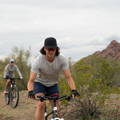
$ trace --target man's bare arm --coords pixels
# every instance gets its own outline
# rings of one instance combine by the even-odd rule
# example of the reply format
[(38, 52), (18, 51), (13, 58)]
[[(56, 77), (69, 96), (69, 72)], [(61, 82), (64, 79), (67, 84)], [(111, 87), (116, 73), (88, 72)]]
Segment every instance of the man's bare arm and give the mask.
[(76, 90), (75, 82), (74, 82), (73, 78), (69, 69), (64, 69), (66, 70), (63, 70), (65, 76), (68, 84), (71, 90)]
[(31, 71), (30, 76), (27, 86), (28, 90), (29, 91), (33, 90), (33, 85), (35, 78), (36, 80), (37, 73), (32, 72)]

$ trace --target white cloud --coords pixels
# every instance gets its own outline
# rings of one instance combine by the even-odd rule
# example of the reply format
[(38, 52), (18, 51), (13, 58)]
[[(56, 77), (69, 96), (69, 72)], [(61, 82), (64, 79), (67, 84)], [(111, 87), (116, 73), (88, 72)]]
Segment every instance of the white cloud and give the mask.
[[(120, 40), (120, 30), (119, 32), (120, 24), (120, 0), (93, 0), (95, 1), (90, 0), (86, 0), (82, 1), (78, 0), (72, 1), (74, 0), (54, 0), (50, 1), (46, 0), (42, 1), (42, 0), (1, 0), (0, 3), (0, 42), (1, 54), (8, 55), (10, 50), (14, 46), (22, 47), (28, 48), (30, 45), (34, 53), (36, 54), (42, 46), (45, 38), (51, 36), (55, 37), (58, 41), (59, 45), (66, 56), (70, 56), (76, 58), (74, 59), (80, 58), (94, 52), (102, 46), (106, 45), (113, 39)], [(76, 55), (79, 50), (79, 56)], [(95, 44), (98, 47), (94, 47)]]

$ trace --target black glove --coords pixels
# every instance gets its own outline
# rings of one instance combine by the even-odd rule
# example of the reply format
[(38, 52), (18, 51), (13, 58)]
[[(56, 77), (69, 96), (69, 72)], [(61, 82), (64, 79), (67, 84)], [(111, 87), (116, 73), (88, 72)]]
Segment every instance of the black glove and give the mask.
[(72, 95), (76, 96), (80, 96), (80, 95), (77, 90), (72, 90), (71, 93), (72, 91)]
[(28, 92), (28, 97), (31, 98), (35, 98), (35, 94), (34, 94), (33, 90), (29, 91)]
[(2, 78), (6, 79), (10, 79), (11, 78), (7, 75)]

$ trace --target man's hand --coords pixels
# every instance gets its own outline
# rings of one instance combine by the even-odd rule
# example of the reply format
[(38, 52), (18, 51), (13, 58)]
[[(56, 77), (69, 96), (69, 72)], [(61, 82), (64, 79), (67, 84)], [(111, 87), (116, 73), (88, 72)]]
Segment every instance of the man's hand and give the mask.
[(71, 93), (72, 93), (72, 97), (79, 96), (80, 96), (80, 95), (77, 90), (72, 90)]
[(28, 92), (28, 98), (35, 98), (35, 94), (34, 94), (33, 90), (29, 91)]

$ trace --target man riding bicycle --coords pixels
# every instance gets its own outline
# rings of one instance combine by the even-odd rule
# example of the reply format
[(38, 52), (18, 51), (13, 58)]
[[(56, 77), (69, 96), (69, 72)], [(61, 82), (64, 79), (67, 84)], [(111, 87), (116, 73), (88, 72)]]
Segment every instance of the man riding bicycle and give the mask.
[[(70, 72), (68, 63), (64, 57), (60, 55), (59, 47), (57, 46), (57, 42), (55, 38), (51, 37), (45, 39), (43, 48), (40, 50), (41, 56), (38, 56), (32, 65), (30, 76), (28, 83), (28, 96), (32, 98), (34, 95), (35, 93), (35, 97), (38, 96), (50, 96), (59, 95), (58, 84), (58, 80), (60, 71), (64, 71), (63, 72), (66, 78), (68, 84), (72, 92), (73, 96), (76, 96), (80, 94), (77, 92), (75, 84)], [(45, 103), (38, 100), (35, 115), (35, 120), (42, 120), (44, 119), (44, 115)], [(57, 103), (58, 105), (58, 102)]]
[(10, 59), (9, 64), (6, 65), (4, 71), (4, 76), (3, 77), (6, 81), (6, 83), (4, 93), (8, 93), (8, 89), (10, 84), (10, 78), (14, 78), (15, 77), (15, 73), (16, 71), (19, 75), (20, 79), (23, 79), (22, 75), (19, 69), (15, 63), (15, 60), (14, 59)]

